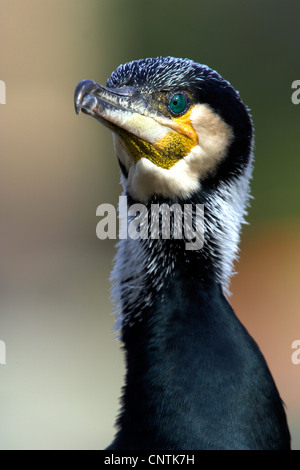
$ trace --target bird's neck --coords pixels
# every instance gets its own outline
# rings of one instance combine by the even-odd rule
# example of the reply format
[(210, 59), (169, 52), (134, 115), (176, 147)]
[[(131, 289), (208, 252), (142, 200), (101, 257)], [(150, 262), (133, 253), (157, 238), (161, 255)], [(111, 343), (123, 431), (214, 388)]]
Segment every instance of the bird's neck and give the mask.
[[(179, 275), (169, 281), (164, 288), (164, 297), (159, 296), (150, 308), (146, 308), (140, 321), (123, 327), (122, 337), (126, 356), (126, 377), (122, 400), (123, 407), (119, 419), (119, 431), (115, 445), (121, 448), (131, 448), (132, 443), (139, 448), (195, 449), (200, 448), (209, 448), (209, 441), (219, 443), (228, 439), (228, 448), (234, 448), (236, 435), (227, 436), (226, 423), (230, 419), (236, 396), (233, 390), (241, 390), (246, 386), (242, 383), (245, 373), (251, 381), (250, 364), (255, 368), (256, 358), (252, 358), (251, 340), (228, 304), (219, 285), (215, 281), (201, 283), (197, 280), (189, 280)], [(242, 407), (250, 405), (245, 402), (238, 404)], [(166, 447), (154, 447), (162, 444)]]
[(109, 449), (166, 449), (170, 450), (213, 449), (272, 449), (289, 448), (289, 435), (280, 398), (266, 364), (256, 344), (239, 321), (224, 296), (220, 285), (214, 280), (208, 281), (190, 280), (178, 273), (164, 285), (164, 296), (157, 296), (151, 307), (145, 308), (140, 321), (124, 325), (122, 331), (126, 361), (126, 376), (122, 399), (122, 407), (117, 424), (118, 432)]
[[(179, 276), (164, 284), (164, 296), (158, 296), (150, 308), (144, 308), (142, 319), (130, 326), (124, 326), (122, 336), (126, 354), (126, 383), (123, 396), (123, 412), (120, 418), (120, 438), (126, 446), (126, 434), (130, 428), (131, 438), (136, 432), (135, 441), (151, 439), (153, 447), (156, 437), (161, 443), (170, 434), (175, 441), (182, 442), (189, 435), (192, 414), (198, 415), (198, 411), (192, 409), (196, 405), (205, 409), (206, 404), (205, 389), (208, 376), (212, 381), (222, 367), (222, 354), (217, 358), (212, 358), (216, 353), (216, 346), (220, 340), (218, 322), (221, 316), (218, 303), (224, 301), (221, 289), (214, 283), (201, 283), (197, 280), (188, 282)], [(200, 390), (204, 391), (202, 398), (199, 394)], [(143, 435), (147, 428), (147, 434)]]
[[(199, 219), (200, 227), (196, 227), (196, 232), (201, 234), (203, 243), (199, 249), (187, 249), (186, 240), (162, 239), (161, 232), (158, 239), (153, 238), (149, 232), (148, 237), (135, 239), (130, 237), (120, 240), (114, 267), (112, 274), (113, 286), (112, 294), (114, 301), (117, 320), (116, 326), (119, 330), (124, 323), (131, 324), (140, 319), (145, 309), (151, 306), (156, 299), (164, 295), (166, 281), (175, 276), (179, 271), (181, 276), (201, 282), (209, 283), (213, 281), (221, 285), (224, 292), (228, 291), (229, 280), (232, 273), (233, 263), (237, 256), (241, 225), (244, 221), (244, 217), (249, 195), (249, 177), (251, 173), (250, 165), (246, 172), (211, 190), (204, 189), (200, 194), (196, 194), (187, 201), (181, 201), (177, 203), (185, 213), (186, 204), (194, 210), (199, 206), (204, 207), (203, 219)], [(154, 200), (149, 202), (146, 206), (147, 213), (151, 214)], [(136, 202), (127, 197), (128, 209)], [(173, 203), (164, 200), (163, 204), (172, 207)], [(196, 225), (199, 222), (196, 216)]]

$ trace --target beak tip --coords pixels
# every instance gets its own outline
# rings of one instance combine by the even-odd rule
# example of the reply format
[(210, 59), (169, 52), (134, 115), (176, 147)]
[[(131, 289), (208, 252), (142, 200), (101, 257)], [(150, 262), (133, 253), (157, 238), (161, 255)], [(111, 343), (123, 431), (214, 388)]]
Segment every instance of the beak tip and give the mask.
[(75, 101), (74, 105), (76, 114), (79, 115), (81, 111), (81, 103)]
[(93, 89), (95, 88), (95, 82), (94, 82), (90, 80), (81, 80), (77, 85), (75, 89), (74, 96), (74, 101), (75, 111), (77, 115), (80, 114), (80, 113), (82, 109), (82, 105), (84, 97)]

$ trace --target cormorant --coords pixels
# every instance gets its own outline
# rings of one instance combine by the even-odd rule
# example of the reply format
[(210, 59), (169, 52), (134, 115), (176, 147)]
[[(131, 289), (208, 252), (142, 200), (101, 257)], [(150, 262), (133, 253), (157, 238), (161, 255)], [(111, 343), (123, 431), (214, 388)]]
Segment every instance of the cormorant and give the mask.
[[(149, 219), (139, 225), (140, 233), (149, 225), (148, 236), (128, 237), (120, 240), (113, 272), (113, 292), (119, 315), (119, 324), (126, 357), (126, 377), (116, 435), (108, 449), (188, 450), (205, 449), (290, 449), (290, 437), (282, 401), (264, 358), (257, 345), (236, 316), (227, 299), (227, 288), (237, 250), (241, 225), (244, 221), (249, 199), (249, 180), (251, 176), (253, 131), (251, 118), (237, 91), (214, 70), (188, 59), (161, 57), (137, 60), (118, 66), (104, 87), (91, 80), (80, 81), (75, 90), (76, 113), (82, 111), (94, 117), (112, 130), (115, 148), (121, 171), (121, 179), (129, 208), (138, 203), (148, 210)], [(184, 231), (181, 238), (174, 235), (177, 221), (187, 224), (188, 218), (171, 219), (171, 234), (169, 238), (162, 235), (162, 217), (174, 203), (184, 211), (185, 205), (191, 206), (192, 228), (204, 232), (204, 244), (197, 249), (187, 248), (188, 237)], [(156, 211), (156, 233), (152, 233), (150, 221), (152, 207), (163, 209), (161, 215)], [(196, 207), (204, 204), (204, 218), (196, 219)]]

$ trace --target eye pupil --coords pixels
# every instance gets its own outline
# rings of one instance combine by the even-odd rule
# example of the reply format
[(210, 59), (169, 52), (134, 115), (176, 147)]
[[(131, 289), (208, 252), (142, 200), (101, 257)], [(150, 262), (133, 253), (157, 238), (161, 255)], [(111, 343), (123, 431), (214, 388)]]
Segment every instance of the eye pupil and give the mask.
[(173, 114), (181, 114), (186, 110), (187, 106), (187, 99), (185, 95), (181, 93), (180, 93), (173, 95), (173, 96), (170, 101), (169, 105), (170, 109)]

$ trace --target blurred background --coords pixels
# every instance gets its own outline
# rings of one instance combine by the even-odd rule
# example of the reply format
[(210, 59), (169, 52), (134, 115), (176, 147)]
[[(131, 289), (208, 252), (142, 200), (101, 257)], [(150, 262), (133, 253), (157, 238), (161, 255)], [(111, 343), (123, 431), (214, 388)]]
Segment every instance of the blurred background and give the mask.
[(122, 349), (112, 330), (114, 321), (111, 312), (109, 276), (115, 251), (113, 241), (96, 239), (96, 207), (103, 202), (117, 204), (120, 192), (119, 173), (110, 133), (96, 121), (84, 115), (76, 116), (73, 107), (73, 92), (78, 81), (87, 78), (103, 83), (120, 63), (147, 56), (170, 55), (191, 58), (214, 68), (240, 91), (243, 100), (251, 109), (256, 131), (255, 168), (252, 191), (254, 197), (248, 219), (251, 225), (244, 228), (238, 274), (233, 278), (231, 302), (240, 318), (257, 341), (267, 360), (287, 409), (294, 449), (300, 449), (300, 365), (291, 364), (292, 342), (300, 339), (300, 225), (299, 210), (300, 140), (299, 135), (300, 107), (291, 103), (292, 81), (300, 79), (299, 55), (300, 41), (299, 21), (300, 1), (242, 0), (183, 1), (155, 0), (146, 3), (135, 0), (0, 0), (0, 79), (6, 83), (6, 105), (0, 105), (0, 138), (1, 166), (0, 203), (1, 225), (0, 340), (5, 341), (7, 352), (6, 365), (0, 365), (0, 449), (102, 449), (112, 441), (124, 372)]

